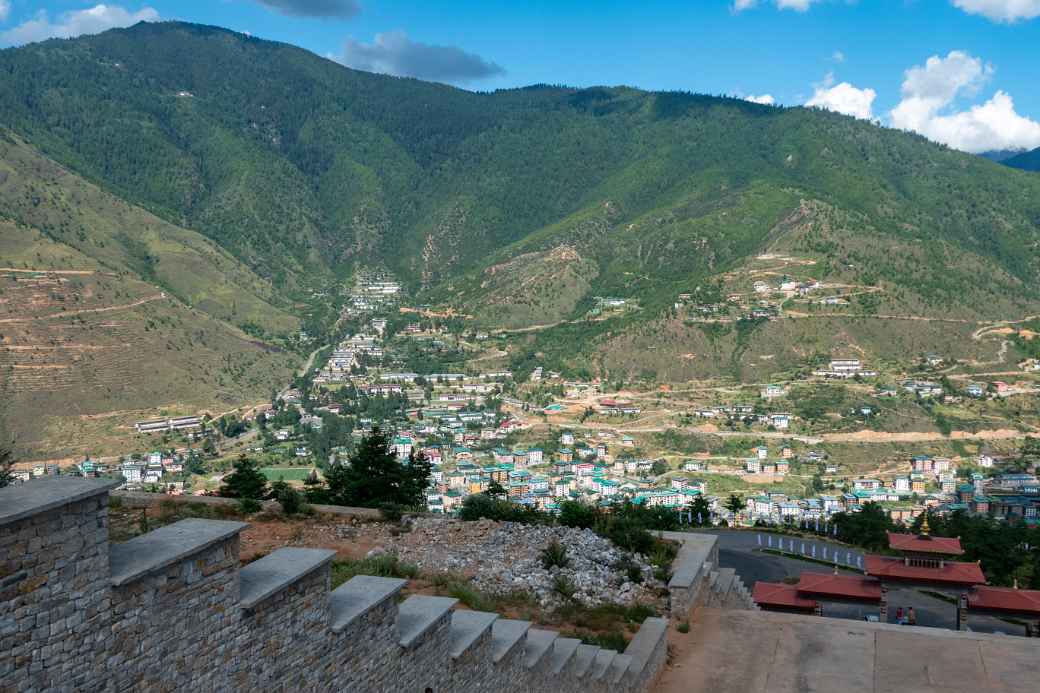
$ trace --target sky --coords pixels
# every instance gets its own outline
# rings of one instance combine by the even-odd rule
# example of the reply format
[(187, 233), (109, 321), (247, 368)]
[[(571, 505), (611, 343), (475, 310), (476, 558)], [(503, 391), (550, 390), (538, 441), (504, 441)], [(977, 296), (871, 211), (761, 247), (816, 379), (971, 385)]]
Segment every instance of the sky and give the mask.
[(1040, 148), (1040, 0), (584, 0), (162, 0), (0, 0), (0, 46), (15, 46), (52, 37), (69, 37), (147, 21), (180, 20), (221, 26), (262, 38), (295, 44), (350, 67), (449, 83), (466, 89), (487, 90), (542, 83), (578, 86), (613, 85), (731, 95), (767, 103), (825, 108), (919, 134), (969, 152)]

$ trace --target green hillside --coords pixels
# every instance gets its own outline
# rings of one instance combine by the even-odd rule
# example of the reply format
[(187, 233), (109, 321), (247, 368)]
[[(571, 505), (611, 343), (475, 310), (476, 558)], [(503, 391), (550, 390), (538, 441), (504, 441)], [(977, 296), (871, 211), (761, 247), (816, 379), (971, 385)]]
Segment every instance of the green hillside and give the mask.
[[(248, 292), (262, 301), (321, 286), (362, 264), (388, 267), (429, 303), (452, 304), (483, 327), (533, 330), (522, 361), (540, 359), (575, 368), (640, 371), (633, 349), (661, 364), (645, 367), (662, 375), (781, 368), (851, 344), (877, 356), (949, 340), (957, 353), (974, 354), (972, 330), (940, 330), (938, 325), (892, 326), (892, 316), (953, 317), (962, 324), (1040, 314), (1040, 178), (863, 121), (822, 111), (769, 107), (734, 99), (620, 88), (578, 89), (544, 86), (483, 93), (351, 70), (302, 50), (210, 27), (167, 22), (0, 51), (0, 121), (49, 157), (175, 227), (201, 233), (248, 268)], [(813, 280), (859, 288), (851, 300), (826, 314), (812, 305), (784, 305), (797, 319), (764, 325), (738, 324), (710, 333), (673, 307), (679, 293), (749, 291), (756, 257), (770, 252), (795, 256)], [(596, 313), (596, 297), (626, 298), (634, 308), (613, 316)], [(235, 310), (266, 314), (262, 305), (238, 306)]]
[(204, 236), (172, 225), (101, 190), (48, 159), (16, 137), (0, 131), (0, 394), (5, 424), (27, 452), (46, 439), (50, 454), (90, 454), (107, 450), (107, 442), (126, 436), (133, 421), (168, 412), (222, 411), (265, 396), (289, 376), (300, 357), (258, 340), (243, 330), (275, 340), (298, 328), (298, 320), (279, 306), (273, 287)]

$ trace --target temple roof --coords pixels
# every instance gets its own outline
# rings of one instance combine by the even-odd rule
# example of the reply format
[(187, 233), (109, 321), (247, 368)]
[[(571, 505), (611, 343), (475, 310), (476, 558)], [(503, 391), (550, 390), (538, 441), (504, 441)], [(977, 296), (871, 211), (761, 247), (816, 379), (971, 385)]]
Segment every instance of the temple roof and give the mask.
[(1023, 590), (997, 587), (979, 586), (968, 595), (969, 608), (982, 609), (1036, 615), (1040, 615), (1040, 590)]
[(959, 538), (936, 537), (928, 535), (919, 535), (888, 532), (887, 534), (890, 548), (901, 551), (920, 553), (930, 553), (948, 555), (964, 555)]
[(758, 581), (754, 584), (752, 597), (755, 603), (761, 606), (811, 610), (816, 608), (817, 601), (799, 596), (797, 586), (781, 583), (770, 583)]
[(798, 584), (794, 586), (802, 597), (841, 598), (868, 601), (881, 601), (881, 585), (878, 580), (858, 575), (837, 575), (824, 573), (802, 572)]
[(954, 562), (948, 561), (941, 567), (907, 566), (901, 558), (866, 555), (864, 561), (868, 575), (884, 579), (942, 583), (957, 585), (983, 585), (987, 581), (979, 565), (975, 563)]

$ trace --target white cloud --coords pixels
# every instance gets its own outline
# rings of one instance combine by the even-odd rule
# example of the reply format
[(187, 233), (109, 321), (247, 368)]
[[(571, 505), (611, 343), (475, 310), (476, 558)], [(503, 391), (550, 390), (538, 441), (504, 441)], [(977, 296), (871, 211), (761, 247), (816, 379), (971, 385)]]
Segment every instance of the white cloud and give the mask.
[(159, 13), (151, 7), (146, 7), (136, 12), (132, 12), (115, 5), (99, 4), (87, 9), (62, 13), (53, 23), (45, 10), (40, 11), (31, 19), (0, 34), (0, 45), (20, 45), (52, 38), (69, 38), (85, 34), (96, 34), (112, 28), (131, 26), (141, 21), (159, 21)]
[(846, 58), (845, 54), (839, 50), (832, 53), (832, 60), (838, 63), (842, 63), (845, 62)]
[(1040, 146), (1040, 123), (1018, 114), (1011, 95), (999, 90), (986, 102), (971, 106), (968, 110), (950, 111), (950, 107), (958, 97), (972, 97), (992, 77), (994, 70), (979, 59), (961, 51), (953, 51), (944, 58), (933, 56), (922, 66), (915, 66), (906, 71), (902, 88), (902, 99), (890, 114), (890, 122), (894, 127), (913, 131), (954, 148), (975, 153), (992, 150), (1035, 148)]
[(993, 21), (1011, 23), (1023, 20), (1029, 20), (1040, 16), (1040, 0), (951, 0), (954, 5), (970, 14), (982, 15)]
[(6, 21), (10, 13), (11, 6), (9, 0), (0, 0), (0, 22)]
[(432, 45), (410, 39), (402, 30), (376, 34), (373, 43), (365, 43), (350, 39), (346, 43), (342, 62), (349, 67), (366, 71), (413, 77), (426, 80), (462, 83), (503, 74), (505, 69), (493, 62), (454, 46)]
[(870, 88), (860, 89), (847, 82), (836, 84), (832, 73), (828, 73), (823, 82), (814, 86), (814, 94), (806, 103), (806, 107), (818, 107), (862, 119), (873, 119), (872, 105), (876, 97), (876, 91)]
[(743, 97), (744, 100), (758, 104), (771, 105), (775, 104), (775, 98), (769, 94), (764, 94), (762, 95), (750, 95)]
[[(779, 10), (788, 9), (800, 12), (805, 12), (815, 3), (821, 0), (772, 0)], [(735, 13), (754, 8), (758, 4), (758, 0), (734, 0), (732, 9)]]

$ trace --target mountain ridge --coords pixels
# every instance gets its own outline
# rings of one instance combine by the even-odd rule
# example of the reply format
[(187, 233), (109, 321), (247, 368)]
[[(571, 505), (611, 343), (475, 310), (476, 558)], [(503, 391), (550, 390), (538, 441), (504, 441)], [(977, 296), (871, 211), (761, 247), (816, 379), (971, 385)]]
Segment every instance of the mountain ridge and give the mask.
[[(52, 158), (135, 205), (208, 237), (282, 295), (300, 295), (370, 265), (388, 267), (426, 301), (455, 305), (491, 329), (559, 325), (539, 332), (516, 362), (552, 357), (557, 367), (595, 368), (613, 341), (673, 317), (676, 296), (723, 283), (732, 292), (749, 288), (756, 257), (777, 249), (800, 253), (822, 280), (870, 289), (847, 310), (850, 320), (873, 320), (870, 314), (940, 316), (952, 310), (964, 320), (1018, 319), (1040, 305), (1040, 181), (1028, 174), (929, 142), (922, 137), (825, 111), (760, 105), (732, 98), (618, 87), (575, 88), (548, 86), (481, 92), (352, 70), (298, 48), (199, 25), (163, 23), (0, 51), (0, 121)], [(639, 310), (588, 323), (598, 295), (628, 298)], [(777, 337), (794, 364), (798, 336)], [(823, 335), (813, 349), (837, 349), (842, 341)], [(677, 345), (663, 350), (674, 359), (689, 351)], [(974, 350), (960, 335), (955, 349)]]
[(1003, 160), (1001, 163), (1010, 167), (1016, 168), (1028, 171), (1040, 171), (1040, 147), (1031, 151), (1023, 152)]

